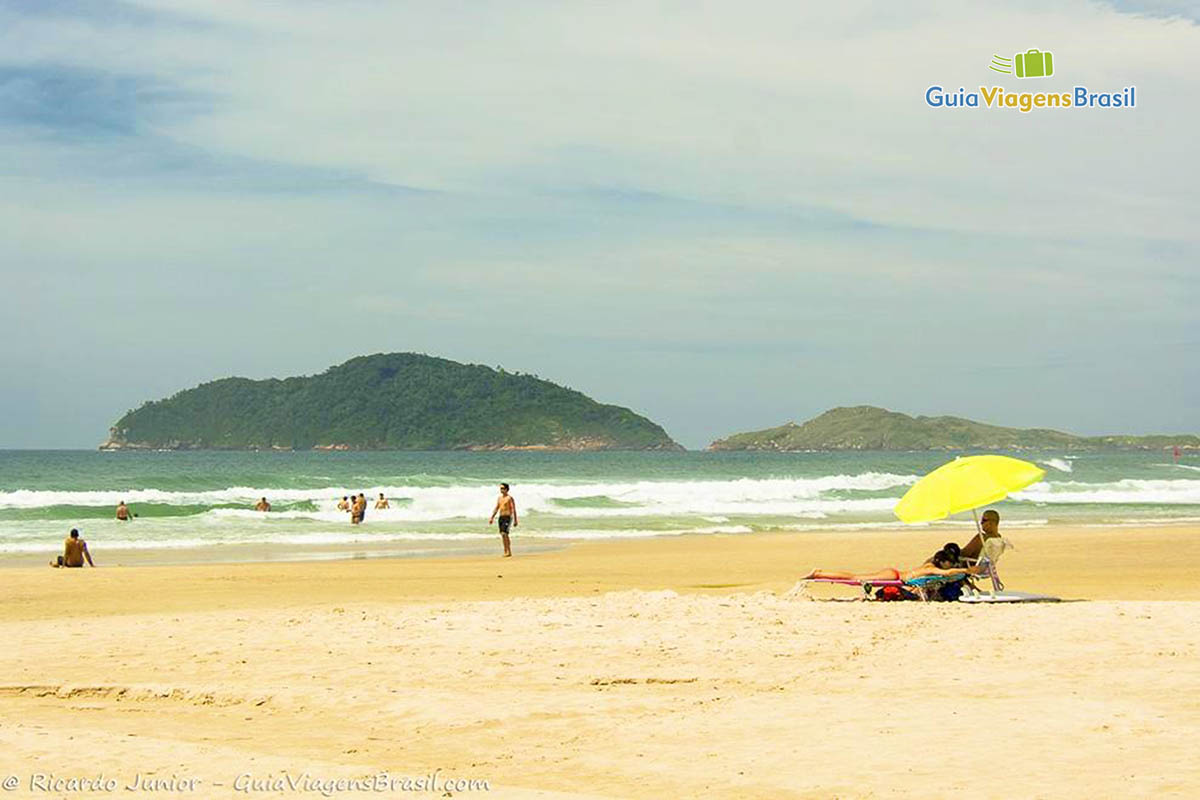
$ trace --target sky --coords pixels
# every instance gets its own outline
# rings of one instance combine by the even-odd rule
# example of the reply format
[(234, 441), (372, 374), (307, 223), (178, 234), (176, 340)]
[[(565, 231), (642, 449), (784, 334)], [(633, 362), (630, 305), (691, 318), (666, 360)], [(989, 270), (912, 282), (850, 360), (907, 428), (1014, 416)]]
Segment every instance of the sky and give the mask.
[[(210, 2), (206, 0), (0, 0), (0, 448), (94, 448), (125, 410), (214, 378), (308, 375), (357, 355), (407, 350), (535, 374), (649, 416), (689, 448), (734, 432), (808, 419), (833, 406), (870, 404), (914, 414), (953, 414), (1002, 425), (1056, 428), (1082, 434), (1200, 432), (1199, 198), (1196, 144), (1200, 123), (1200, 2), (668, 2)], [(928, 86), (1056, 92), (1137, 90), (1135, 109), (933, 109), (924, 102)], [(1055, 75), (1026, 80), (989, 71), (989, 60), (1034, 48), (1054, 53)]]

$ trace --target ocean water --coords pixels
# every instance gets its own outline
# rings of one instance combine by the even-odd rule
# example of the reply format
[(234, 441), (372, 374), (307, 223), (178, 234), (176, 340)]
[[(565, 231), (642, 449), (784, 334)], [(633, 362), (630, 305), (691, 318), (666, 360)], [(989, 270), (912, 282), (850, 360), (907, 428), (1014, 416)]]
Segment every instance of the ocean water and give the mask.
[[(546, 547), (572, 540), (698, 534), (752, 535), (760, 531), (899, 526), (890, 509), (910, 485), (954, 454), (921, 452), (775, 453), (575, 453), (507, 452), (498, 453), (172, 452), (0, 451), (0, 564), (36, 563), (59, 551), (68, 528), (79, 527), (95, 554), (114, 551), (152, 551), (165, 560), (244, 557), (244, 553), (331, 557), (359, 554), (418, 555), (453, 552), (493, 552), (499, 547), (495, 530), (486, 525), (501, 480), (511, 483), (522, 524), (513, 532), (518, 545)], [(1200, 522), (1200, 455), (1187, 454), (1175, 465), (1169, 452), (1013, 454), (1042, 464), (1047, 478), (997, 505), (1008, 528), (1068, 523), (1107, 525)], [(353, 527), (335, 505), (343, 495), (362, 491), (370, 498), (365, 524)], [(113, 507), (124, 499), (138, 517), (131, 523), (116, 522)], [(968, 514), (932, 526), (966, 530), (974, 524)], [(373, 501), (381, 491), (391, 500), (390, 510), (373, 510)], [(251, 506), (264, 495), (273, 505), (271, 513), (254, 512)]]

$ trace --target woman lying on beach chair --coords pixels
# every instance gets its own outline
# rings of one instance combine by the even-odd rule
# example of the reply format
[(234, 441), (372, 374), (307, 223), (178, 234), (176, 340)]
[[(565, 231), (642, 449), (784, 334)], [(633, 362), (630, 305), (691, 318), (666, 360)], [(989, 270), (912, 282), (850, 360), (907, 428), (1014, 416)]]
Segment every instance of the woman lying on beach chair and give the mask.
[[(980, 571), (978, 567), (962, 565), (951, 555), (941, 550), (929, 561), (905, 572), (891, 567), (872, 573), (861, 574), (841, 571), (814, 570), (799, 581), (798, 587), (810, 582), (822, 582), (847, 585), (859, 585), (870, 597), (872, 588), (879, 587), (876, 599), (907, 599), (918, 598), (922, 600), (953, 599), (943, 595), (945, 588), (952, 584), (958, 585)], [(962, 592), (960, 585), (953, 598)], [(885, 596), (885, 592), (891, 592), (896, 596)]]
[(944, 559), (935, 557), (934, 563), (925, 563), (905, 572), (894, 568), (887, 568), (871, 573), (857, 573), (816, 569), (800, 580), (841, 581), (868, 584), (891, 582), (907, 583), (918, 579), (935, 576), (953, 578), (977, 574), (981, 571), (978, 567), (972, 566), (942, 568), (948, 562)]

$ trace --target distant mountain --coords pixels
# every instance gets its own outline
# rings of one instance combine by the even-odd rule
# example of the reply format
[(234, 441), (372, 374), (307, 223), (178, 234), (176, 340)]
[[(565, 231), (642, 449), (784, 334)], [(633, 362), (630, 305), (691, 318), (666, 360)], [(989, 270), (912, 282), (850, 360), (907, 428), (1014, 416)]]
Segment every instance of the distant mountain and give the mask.
[(536, 377), (410, 353), (360, 356), (313, 376), (260, 380), (226, 377), (142, 406), (118, 419), (101, 449), (214, 449), (445, 450), (449, 449), (682, 450), (658, 425), (626, 408), (598, 403), (583, 394)]
[(736, 434), (712, 443), (709, 450), (763, 450), (786, 451), (822, 450), (960, 450), (977, 449), (1000, 450), (1044, 449), (1073, 450), (1134, 449), (1161, 449), (1176, 446), (1189, 449), (1200, 449), (1200, 437), (1193, 435), (1167, 436), (1132, 436), (1124, 435), (1083, 437), (1048, 429), (1018, 429), (990, 425), (952, 416), (916, 417), (871, 406), (834, 408), (800, 425), (793, 422), (770, 429)]

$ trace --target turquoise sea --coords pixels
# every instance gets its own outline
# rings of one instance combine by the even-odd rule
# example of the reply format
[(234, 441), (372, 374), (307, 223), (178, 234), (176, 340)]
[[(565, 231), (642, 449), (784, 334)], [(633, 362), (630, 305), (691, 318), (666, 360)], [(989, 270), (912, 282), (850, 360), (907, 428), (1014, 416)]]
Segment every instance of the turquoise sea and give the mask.
[[(496, 533), (486, 525), (500, 480), (509, 482), (521, 516), (514, 540), (526, 548), (555, 546), (569, 540), (698, 534), (753, 535), (760, 531), (899, 526), (890, 509), (911, 483), (955, 454), (920, 452), (771, 453), (647, 452), (556, 453), (536, 452), (464, 453), (0, 451), (0, 564), (39, 564), (58, 551), (68, 528), (79, 527), (98, 559), (112, 552), (152, 551), (156, 560), (327, 557), (354, 555), (418, 555), (497, 551)], [(1040, 463), (1047, 471), (1046, 479), (998, 505), (1008, 528), (1067, 523), (1110, 525), (1200, 522), (1200, 454), (1188, 453), (1175, 465), (1170, 452), (1129, 453), (1013, 454)], [(382, 491), (392, 503), (387, 511), (368, 510), (365, 525), (352, 527), (335, 505), (344, 494), (362, 491), (373, 501)], [(124, 499), (138, 516), (131, 524), (115, 522), (112, 509)], [(971, 527), (970, 515), (932, 525), (949, 529)], [(264, 495), (273, 505), (271, 513), (254, 512), (251, 506)]]

